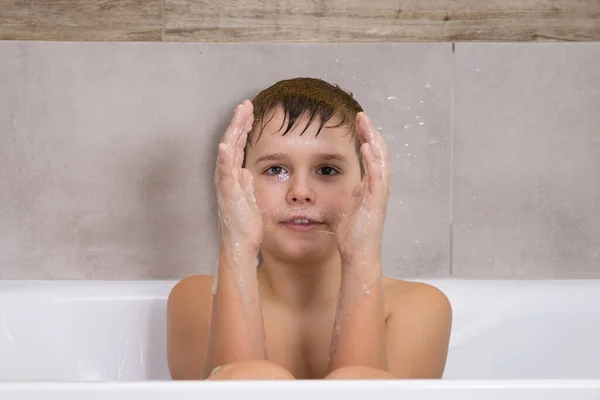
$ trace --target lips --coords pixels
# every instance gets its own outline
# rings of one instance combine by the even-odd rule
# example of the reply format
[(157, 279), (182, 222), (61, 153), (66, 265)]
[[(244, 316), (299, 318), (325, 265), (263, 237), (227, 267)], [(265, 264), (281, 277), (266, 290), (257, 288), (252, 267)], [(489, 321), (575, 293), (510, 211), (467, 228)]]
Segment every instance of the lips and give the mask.
[(301, 215), (291, 217), (280, 223), (289, 229), (296, 231), (304, 232), (312, 230), (319, 226), (324, 224), (318, 220), (316, 220), (307, 216)]

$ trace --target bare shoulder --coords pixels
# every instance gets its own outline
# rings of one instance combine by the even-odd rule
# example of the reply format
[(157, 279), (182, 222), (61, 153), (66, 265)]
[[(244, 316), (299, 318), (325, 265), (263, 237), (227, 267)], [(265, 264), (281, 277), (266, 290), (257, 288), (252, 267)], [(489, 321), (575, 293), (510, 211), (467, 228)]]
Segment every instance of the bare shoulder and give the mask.
[(212, 276), (206, 275), (193, 275), (183, 279), (175, 284), (169, 295), (169, 300), (174, 298), (177, 299), (183, 295), (186, 297), (191, 294), (198, 295), (212, 295), (212, 287), (214, 279)]
[(178, 282), (172, 289), (168, 297), (167, 306), (167, 315), (169, 322), (177, 324), (180, 319), (189, 323), (195, 321), (200, 323), (199, 319), (207, 319), (210, 315), (211, 306), (209, 307), (212, 302), (212, 287), (214, 278), (206, 275), (193, 275)]
[(445, 366), (449, 344), (452, 320), (452, 310), (449, 300), (443, 292), (434, 286), (424, 283), (385, 279), (384, 286), (387, 312), (386, 317), (387, 347), (389, 368), (391, 373), (398, 378), (432, 378), (437, 379), (442, 377)]
[(404, 314), (407, 313), (421, 313), (425, 312), (440, 317), (451, 318), (452, 312), (450, 301), (444, 293), (436, 287), (425, 283), (408, 281), (386, 278), (384, 281), (384, 286), (386, 301), (387, 314), (396, 313)]
[[(204, 359), (208, 338), (212, 308), (212, 291), (213, 277), (204, 275), (194, 275), (181, 280), (172, 289), (167, 300), (167, 351), (169, 368), (173, 379), (196, 379), (202, 376), (204, 368)], [(195, 357), (190, 357), (191, 353)]]

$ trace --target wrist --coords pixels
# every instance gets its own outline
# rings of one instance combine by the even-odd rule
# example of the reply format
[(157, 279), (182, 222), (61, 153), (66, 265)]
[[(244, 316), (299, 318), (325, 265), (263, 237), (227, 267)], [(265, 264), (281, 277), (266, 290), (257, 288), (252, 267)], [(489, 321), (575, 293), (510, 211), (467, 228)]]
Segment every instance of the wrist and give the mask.
[(340, 251), (340, 253), (342, 264), (342, 268), (358, 268), (362, 265), (368, 264), (371, 265), (377, 265), (381, 266), (382, 262), (381, 251), (378, 245), (376, 249), (352, 249), (348, 251)]
[(219, 250), (219, 254), (221, 257), (249, 260), (258, 258), (259, 246), (251, 244), (251, 243), (235, 241), (225, 240), (221, 240)]

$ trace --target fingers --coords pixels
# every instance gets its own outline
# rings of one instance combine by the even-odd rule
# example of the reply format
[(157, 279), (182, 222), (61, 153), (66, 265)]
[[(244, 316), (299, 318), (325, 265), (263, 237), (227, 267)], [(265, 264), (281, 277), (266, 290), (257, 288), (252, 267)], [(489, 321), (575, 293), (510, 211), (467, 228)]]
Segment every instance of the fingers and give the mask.
[(357, 135), (362, 143), (369, 143), (371, 146), (375, 155), (378, 159), (387, 161), (388, 155), (388, 149), (382, 137), (370, 121), (364, 112), (357, 113), (356, 130)]
[(248, 100), (244, 100), (244, 102), (236, 107), (229, 125), (221, 139), (221, 143), (224, 143), (233, 148), (236, 146), (241, 134), (245, 131), (251, 118), (253, 118), (253, 108), (252, 103)]
[(389, 190), (389, 176), (386, 150), (383, 150), (383, 156), (381, 148), (377, 150), (376, 146), (377, 144), (372, 141), (363, 143), (361, 147), (361, 154), (366, 171), (365, 184), (365, 191), (381, 199), (387, 198)]
[(216, 167), (214, 180), (218, 188), (222, 182), (230, 178), (232, 174), (232, 163), (231, 150), (225, 143), (220, 143), (218, 146), (218, 150)]
[(248, 200), (252, 203), (256, 203), (255, 191), (254, 186), (254, 178), (252, 174), (249, 170), (245, 169), (242, 169), (242, 186), (244, 189), (246, 193)]

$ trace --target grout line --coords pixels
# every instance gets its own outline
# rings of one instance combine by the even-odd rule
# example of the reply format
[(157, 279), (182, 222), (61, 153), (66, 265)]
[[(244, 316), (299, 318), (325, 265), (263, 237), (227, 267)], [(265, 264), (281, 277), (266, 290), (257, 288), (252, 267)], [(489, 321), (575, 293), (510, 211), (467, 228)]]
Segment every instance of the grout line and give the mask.
[(165, 7), (166, 0), (161, 0), (161, 6), (162, 22), (161, 39), (164, 43), (165, 39), (165, 18), (166, 18), (165, 14), (165, 10), (166, 6)]
[(452, 46), (451, 78), (450, 120), (450, 192), (449, 223), (449, 275), (453, 276), (453, 251), (454, 245), (453, 241), (454, 239), (453, 235), (454, 231), (453, 227), (454, 217), (454, 156), (455, 128), (455, 88), (456, 72), (455, 68), (456, 64), (456, 59), (455, 44), (453, 41)]

